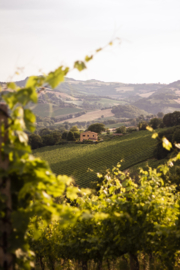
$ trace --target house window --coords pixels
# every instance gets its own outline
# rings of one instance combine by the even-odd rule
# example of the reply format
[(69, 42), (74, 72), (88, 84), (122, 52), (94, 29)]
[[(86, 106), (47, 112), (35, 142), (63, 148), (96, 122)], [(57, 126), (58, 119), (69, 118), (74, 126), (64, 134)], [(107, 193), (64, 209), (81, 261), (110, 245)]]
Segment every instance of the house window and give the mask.
[(86, 136), (89, 137), (89, 135)]
[(93, 136), (94, 138), (94, 135)]
[(85, 137), (85, 135), (82, 136)]

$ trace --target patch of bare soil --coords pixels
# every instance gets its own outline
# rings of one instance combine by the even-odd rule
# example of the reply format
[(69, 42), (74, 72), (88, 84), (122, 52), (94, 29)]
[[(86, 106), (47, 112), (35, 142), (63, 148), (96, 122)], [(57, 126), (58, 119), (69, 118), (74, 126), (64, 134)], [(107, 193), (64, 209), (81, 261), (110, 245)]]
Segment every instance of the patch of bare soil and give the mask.
[(134, 89), (134, 87), (130, 87), (123, 86), (115, 88), (117, 91), (123, 91), (124, 92), (129, 91), (133, 91)]
[[(105, 110), (100, 110), (89, 112), (81, 116), (74, 118), (65, 120), (68, 121), (70, 123), (77, 122), (77, 121), (81, 122), (86, 121), (91, 121), (97, 119), (101, 117), (101, 115), (104, 115), (104, 119), (106, 117), (110, 117), (115, 115), (111, 112), (111, 109), (107, 109)], [(63, 121), (57, 122), (57, 124), (60, 123), (64, 122), (64, 119)]]
[(139, 96), (143, 97), (147, 97), (151, 96), (154, 92), (149, 92), (147, 93), (139, 94)]

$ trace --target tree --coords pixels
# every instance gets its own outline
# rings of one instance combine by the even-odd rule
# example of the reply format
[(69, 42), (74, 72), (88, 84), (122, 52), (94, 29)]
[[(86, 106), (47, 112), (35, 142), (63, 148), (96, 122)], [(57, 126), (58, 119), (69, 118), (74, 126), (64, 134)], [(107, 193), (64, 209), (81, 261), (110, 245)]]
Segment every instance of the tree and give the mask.
[(166, 127), (171, 127), (176, 125), (180, 125), (180, 112), (178, 111), (176, 111), (172, 113), (165, 114), (163, 118), (163, 122)]
[(68, 131), (64, 131), (62, 134), (62, 139), (67, 139)]
[(80, 138), (80, 132), (73, 132), (74, 136), (76, 139)]
[(79, 132), (79, 130), (77, 126), (72, 126), (74, 127), (71, 127), (70, 131), (75, 132)]
[(95, 124), (91, 124), (88, 128), (87, 130), (98, 133), (99, 134), (103, 131), (105, 131), (105, 125), (102, 123), (93, 123)]
[(52, 134), (48, 135), (46, 135), (42, 136), (43, 145), (46, 146), (50, 146), (54, 145), (56, 141), (54, 137), (53, 138)]
[(107, 129), (106, 132), (108, 136), (110, 133), (110, 129)]
[(61, 132), (57, 130), (53, 131), (52, 130), (51, 134), (53, 137), (55, 141), (55, 143), (58, 143), (61, 139)]
[(39, 135), (35, 134), (31, 134), (29, 137), (29, 144), (33, 150), (34, 149), (35, 149), (43, 146), (43, 142), (41, 137)]
[(149, 123), (150, 126), (154, 129), (155, 129), (159, 128), (162, 123), (162, 119), (160, 118), (152, 118)]
[(140, 121), (138, 125), (139, 129), (140, 130), (146, 130), (146, 128), (148, 125), (146, 121), (142, 121), (141, 123)]
[(116, 129), (116, 133), (124, 133), (122, 134), (126, 133), (126, 127), (124, 126), (120, 126), (120, 127)]
[(41, 129), (39, 132), (40, 137), (41, 136), (48, 135), (52, 132), (51, 131), (49, 128), (43, 128), (45, 129)]
[(67, 140), (70, 141), (75, 141), (76, 140), (73, 132), (70, 131), (67, 136)]

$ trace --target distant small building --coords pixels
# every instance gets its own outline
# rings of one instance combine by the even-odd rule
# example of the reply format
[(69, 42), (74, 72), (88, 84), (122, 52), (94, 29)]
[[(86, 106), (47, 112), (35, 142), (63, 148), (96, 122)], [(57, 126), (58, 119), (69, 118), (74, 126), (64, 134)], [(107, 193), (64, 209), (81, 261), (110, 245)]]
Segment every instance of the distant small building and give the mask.
[(89, 131), (85, 131), (87, 132), (82, 132), (80, 135), (80, 142), (82, 142), (84, 140), (90, 140), (88, 139), (95, 141), (99, 140), (98, 139), (98, 133)]

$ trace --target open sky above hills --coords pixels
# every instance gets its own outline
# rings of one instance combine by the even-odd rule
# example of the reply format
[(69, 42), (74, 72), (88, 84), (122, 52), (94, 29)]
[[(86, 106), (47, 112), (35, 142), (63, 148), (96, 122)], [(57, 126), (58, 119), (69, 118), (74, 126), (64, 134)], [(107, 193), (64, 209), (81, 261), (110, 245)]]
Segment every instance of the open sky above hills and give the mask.
[[(0, 0), (0, 57), (1, 61), (0, 70), (0, 81), (5, 81), (10, 79), (19, 80), (27, 76), (34, 74), (40, 74), (54, 69), (61, 64), (71, 65), (74, 60), (81, 59), (87, 54), (91, 53), (95, 49), (105, 45), (109, 41), (115, 37), (121, 38), (121, 44), (117, 44), (100, 53), (95, 58), (88, 66), (87, 70), (80, 73), (76, 72), (72, 72), (68, 75), (73, 78), (82, 80), (95, 79), (105, 81), (113, 81), (129, 83), (148, 83), (155, 82), (168, 83), (179, 80), (179, 69), (180, 55), (179, 51), (180, 45), (180, 15), (179, 17), (180, 4), (180, 0), (68, 0), (18, 0), (14, 1), (10, 0)], [(19, 76), (13, 77), (12, 76), (18, 67), (24, 67), (24, 71)]]

